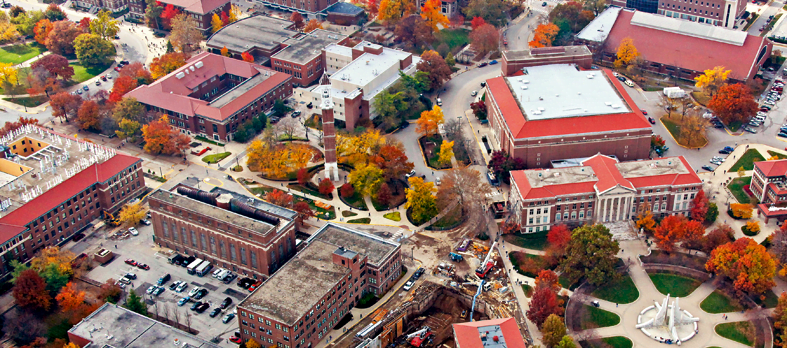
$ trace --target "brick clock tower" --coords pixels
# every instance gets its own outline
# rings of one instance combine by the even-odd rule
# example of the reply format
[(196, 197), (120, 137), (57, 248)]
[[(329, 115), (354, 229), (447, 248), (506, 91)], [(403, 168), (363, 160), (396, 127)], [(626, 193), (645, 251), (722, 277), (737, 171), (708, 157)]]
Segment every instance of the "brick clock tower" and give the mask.
[(336, 134), (334, 122), (334, 104), (331, 99), (330, 92), (330, 83), (325, 74), (323, 77), (323, 85), (324, 85), (320, 107), (322, 114), (323, 139), (325, 163), (325, 177), (335, 181), (339, 181), (339, 176), (336, 149)]

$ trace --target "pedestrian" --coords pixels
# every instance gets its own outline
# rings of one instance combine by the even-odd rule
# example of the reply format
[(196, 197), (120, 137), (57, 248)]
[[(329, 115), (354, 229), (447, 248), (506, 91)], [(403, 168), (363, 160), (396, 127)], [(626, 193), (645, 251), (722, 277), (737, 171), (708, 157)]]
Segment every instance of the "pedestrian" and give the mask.
[(616, 309), (619, 305), (618, 302), (617, 304), (616, 302)]
[(117, 250), (117, 245), (115, 243), (115, 247)]

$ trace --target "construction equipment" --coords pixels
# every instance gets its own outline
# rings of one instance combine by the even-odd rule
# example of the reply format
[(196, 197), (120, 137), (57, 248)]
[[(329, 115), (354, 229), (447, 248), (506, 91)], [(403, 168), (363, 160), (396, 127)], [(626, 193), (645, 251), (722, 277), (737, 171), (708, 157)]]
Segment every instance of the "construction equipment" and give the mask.
[(433, 336), (431, 330), (428, 326), (424, 326), (423, 328), (408, 335), (407, 336), (407, 340), (412, 346), (417, 347), (421, 347), (425, 343), (431, 343)]
[(483, 279), (486, 275), (492, 268), (494, 264), (491, 259), (495, 247), (497, 242), (494, 242), (490, 248), (485, 258), (479, 267), (475, 272), (479, 278)]
[(480, 295), (483, 289), (484, 283), (485, 285), (485, 280), (481, 280), (481, 282), (476, 293), (473, 297), (473, 299), (470, 312), (470, 319), (471, 323), (473, 321), (473, 317), (474, 309), (477, 297)]
[(450, 252), (449, 255), (451, 257), (452, 261), (459, 262), (460, 262), (463, 260), (463, 256), (456, 253)]

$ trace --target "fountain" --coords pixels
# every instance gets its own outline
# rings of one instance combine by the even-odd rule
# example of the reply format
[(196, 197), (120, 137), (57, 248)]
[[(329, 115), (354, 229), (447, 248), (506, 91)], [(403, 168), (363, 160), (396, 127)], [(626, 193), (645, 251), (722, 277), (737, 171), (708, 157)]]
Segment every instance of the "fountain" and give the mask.
[(688, 312), (679, 308), (679, 299), (675, 298), (672, 304), (668, 305), (670, 297), (669, 293), (661, 304), (655, 301), (654, 306), (650, 306), (644, 309), (638, 316), (636, 328), (641, 330), (645, 334), (653, 339), (663, 343), (676, 344), (681, 345), (681, 343), (687, 341), (695, 336), (698, 332), (698, 324), (699, 318), (694, 317)]

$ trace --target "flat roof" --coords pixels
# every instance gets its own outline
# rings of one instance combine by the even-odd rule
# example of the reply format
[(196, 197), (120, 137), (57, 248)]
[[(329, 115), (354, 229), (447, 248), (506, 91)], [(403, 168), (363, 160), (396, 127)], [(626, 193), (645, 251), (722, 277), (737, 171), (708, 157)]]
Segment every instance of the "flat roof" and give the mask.
[(239, 304), (239, 307), (247, 308), (257, 313), (289, 325), (294, 324), (312, 308), (346, 276), (350, 273), (350, 269), (336, 264), (332, 262), (332, 255), (337, 249), (335, 245), (320, 241), (314, 241), (297, 254), (267, 280), (255, 291)]
[(348, 36), (322, 29), (318, 29), (311, 32), (287, 39), (282, 43), (289, 46), (271, 56), (274, 58), (301, 64), (308, 62), (322, 54), (322, 48), (340, 41)]
[(224, 27), (212, 35), (207, 41), (208, 46), (221, 48), (224, 47), (231, 51), (238, 52), (245, 52), (250, 50), (254, 47), (269, 50), (273, 49), (289, 38), (297, 34), (295, 30), (288, 29), (294, 24), (289, 21), (263, 15), (255, 15), (232, 23)]
[(250, 92), (255, 88), (259, 86), (276, 73), (266, 70), (260, 70), (259, 73), (243, 81), (215, 99), (209, 102), (208, 105), (215, 108), (222, 108), (226, 106), (231, 102), (237, 99), (245, 94)]
[(583, 40), (597, 42), (601, 43), (605, 41), (615, 23), (622, 8), (615, 6), (610, 6), (595, 18), (577, 34), (577, 38)]
[(626, 113), (631, 111), (621, 97), (609, 82), (604, 74), (599, 71), (580, 71), (572, 64), (555, 64), (525, 68), (525, 75), (505, 78), (523, 112), (528, 120), (542, 120), (569, 117)]
[(341, 55), (348, 57), (352, 57), (352, 48), (347, 46), (336, 44), (335, 43), (329, 45), (324, 48), (325, 51), (328, 52)]
[(571, 183), (590, 181), (596, 181), (596, 174), (591, 166), (580, 166), (578, 167), (569, 167), (557, 169), (534, 170), (524, 171), (526, 177), (532, 188), (537, 188), (554, 185), (559, 185)]
[(662, 158), (651, 160), (638, 161), (620, 162), (616, 164), (616, 166), (624, 178), (631, 178), (655, 176), (669, 174), (669, 175), (680, 174), (689, 174), (690, 172), (677, 157), (671, 157), (669, 158)]
[[(330, 79), (342, 80), (360, 86), (364, 86), (371, 82), (379, 75), (374, 72), (381, 72), (395, 65), (398, 66), (401, 60), (406, 59), (412, 53), (382, 47), (382, 51), (380, 54), (364, 53), (346, 66), (333, 74)], [(364, 46), (375, 48), (380, 48), (381, 46), (369, 42), (363, 41), (353, 48), (363, 50)], [(414, 56), (412, 64), (417, 64), (417, 61)]]
[(549, 47), (518, 50), (514, 50), (504, 51), (503, 54), (508, 61), (534, 59), (538, 59), (547, 57), (564, 56), (578, 56), (591, 54), (590, 50), (584, 44), (579, 46), (567, 46)]
[(366, 256), (372, 265), (378, 265), (399, 247), (399, 244), (373, 235), (339, 225), (330, 223), (324, 226), (310, 237), (306, 242), (319, 241), (331, 244), (337, 247), (342, 247), (346, 249)]
[(235, 198), (243, 201), (248, 205), (265, 212), (292, 220), (295, 219), (298, 213), (290, 209), (285, 208), (260, 199), (258, 199), (242, 193), (225, 189), (221, 187), (215, 187), (210, 191), (211, 193), (228, 194)]
[(326, 8), (323, 12), (328, 13), (335, 13), (355, 16), (363, 12), (363, 8), (357, 6), (347, 2), (337, 2), (332, 5)]
[(745, 31), (728, 29), (720, 26), (699, 23), (640, 11), (635, 11), (630, 22), (632, 25), (670, 32), (706, 39), (739, 46), (742, 46), (749, 34)]
[(69, 333), (91, 341), (93, 347), (138, 348), (177, 346), (182, 347), (219, 348), (220, 346), (201, 339), (182, 331), (114, 304), (106, 303), (70, 329)]

